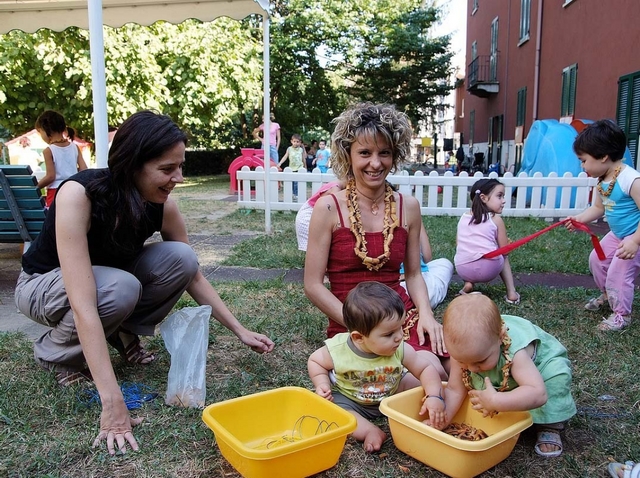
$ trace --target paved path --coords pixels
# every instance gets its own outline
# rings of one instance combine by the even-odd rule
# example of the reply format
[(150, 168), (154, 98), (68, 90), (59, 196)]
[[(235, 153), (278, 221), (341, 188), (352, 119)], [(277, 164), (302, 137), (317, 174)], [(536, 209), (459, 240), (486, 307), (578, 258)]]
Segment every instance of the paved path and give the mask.
[[(281, 278), (286, 282), (303, 282), (303, 269), (259, 269), (243, 267), (228, 267), (219, 265), (234, 245), (246, 239), (246, 235), (213, 236), (209, 235), (190, 235), (190, 241), (198, 255), (204, 275), (211, 281), (257, 281)], [(20, 246), (16, 244), (0, 244), (0, 331), (20, 331), (33, 340), (37, 338), (48, 329), (28, 319), (16, 310), (13, 296), (15, 284), (20, 271), (20, 261), (21, 253)], [(591, 275), (560, 274), (555, 273), (521, 274), (516, 273), (514, 277), (516, 286), (541, 285), (554, 288), (576, 287), (595, 288)], [(454, 274), (451, 287), (461, 287), (463, 281)], [(640, 286), (640, 279), (636, 278), (636, 287)]]

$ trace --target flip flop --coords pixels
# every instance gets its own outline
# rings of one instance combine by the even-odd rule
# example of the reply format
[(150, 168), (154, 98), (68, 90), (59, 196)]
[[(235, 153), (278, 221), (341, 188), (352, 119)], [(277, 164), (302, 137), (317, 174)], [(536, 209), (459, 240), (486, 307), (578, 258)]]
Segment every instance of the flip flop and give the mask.
[[(550, 429), (538, 432), (537, 436), (537, 440), (534, 449), (537, 454), (544, 457), (550, 458), (557, 457), (561, 455), (563, 451), (563, 446), (559, 432)], [(558, 449), (554, 451), (545, 452), (540, 449), (541, 444), (554, 445), (558, 447)]]
[(628, 461), (623, 464), (618, 462), (610, 463), (608, 466), (608, 470), (612, 478), (640, 478), (640, 464), (637, 464), (632, 461)]

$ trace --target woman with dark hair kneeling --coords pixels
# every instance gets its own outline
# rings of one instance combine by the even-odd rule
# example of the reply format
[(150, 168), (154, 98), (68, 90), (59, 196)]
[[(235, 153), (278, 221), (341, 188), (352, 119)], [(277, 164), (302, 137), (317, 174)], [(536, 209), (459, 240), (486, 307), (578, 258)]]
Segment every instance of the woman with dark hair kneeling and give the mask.
[[(139, 448), (131, 429), (143, 419), (130, 417), (110, 361), (107, 343), (112, 344), (129, 363), (147, 365), (156, 358), (143, 347), (137, 335), (151, 335), (186, 290), (199, 305), (211, 305), (213, 316), (230, 330), (245, 344), (258, 353), (270, 352), (275, 345), (268, 337), (248, 330), (235, 318), (200, 271), (196, 255), (189, 245), (185, 223), (176, 204), (169, 196), (174, 187), (183, 181), (182, 170), (185, 158), (186, 136), (169, 117), (143, 110), (133, 115), (124, 122), (116, 134), (110, 149), (107, 169), (89, 169), (76, 174), (60, 185), (47, 216), (41, 233), (24, 255), (15, 294), (16, 304), (21, 312), (33, 320), (53, 328), (34, 343), (34, 354), (37, 362), (44, 368), (53, 372), (59, 384), (65, 386), (92, 378), (99, 393), (102, 406), (100, 430), (93, 446), (106, 439), (109, 454), (115, 454), (116, 448), (124, 453), (128, 443), (134, 451)], [(163, 241), (149, 244), (144, 243), (155, 231), (160, 231)], [(56, 214), (57, 208), (65, 213)]]

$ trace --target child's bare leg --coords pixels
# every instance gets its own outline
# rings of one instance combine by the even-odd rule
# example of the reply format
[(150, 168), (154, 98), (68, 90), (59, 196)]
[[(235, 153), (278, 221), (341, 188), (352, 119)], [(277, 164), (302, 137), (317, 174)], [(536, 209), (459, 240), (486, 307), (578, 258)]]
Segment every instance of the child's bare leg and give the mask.
[(466, 281), (465, 280), (463, 288), (461, 289), (461, 293), (463, 293), (467, 294), (473, 291), (474, 289), (474, 285), (472, 282)]
[(352, 436), (363, 443), (364, 450), (368, 453), (371, 453), (379, 450), (386, 439), (386, 434), (378, 427), (363, 417), (355, 411), (349, 410), (355, 417), (357, 422), (357, 427)]
[(499, 273), (506, 287), (507, 297), (509, 300), (516, 301), (519, 299), (519, 295), (516, 290), (514, 281), (511, 269), (509, 260), (507, 256), (505, 256), (502, 271)]

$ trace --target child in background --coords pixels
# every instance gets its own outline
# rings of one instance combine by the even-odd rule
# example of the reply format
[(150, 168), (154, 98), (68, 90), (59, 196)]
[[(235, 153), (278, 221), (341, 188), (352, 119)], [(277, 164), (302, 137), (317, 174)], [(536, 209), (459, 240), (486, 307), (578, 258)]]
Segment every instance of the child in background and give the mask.
[(468, 394), (473, 409), (487, 417), (497, 412), (520, 411), (530, 410), (537, 431), (536, 454), (546, 457), (555, 457), (561, 455), (563, 448), (560, 433), (564, 428), (564, 422), (576, 414), (576, 407), (571, 394), (572, 375), (566, 349), (557, 339), (526, 319), (509, 315), (501, 315), (495, 302), (477, 292), (454, 298), (445, 311), (443, 320), (445, 344), (451, 358), (451, 370), (445, 393), (445, 398), (448, 422), (454, 417)]
[[(278, 164), (279, 168), (288, 158), (289, 162), (289, 167), (292, 171), (297, 172), (302, 169), (306, 169), (304, 165), (304, 156), (306, 152), (302, 145), (302, 141), (301, 136), (297, 134), (293, 134), (291, 138), (291, 146), (288, 147), (286, 152), (282, 159)], [(293, 182), (293, 195), (297, 197), (298, 191), (298, 182)]]
[(317, 192), (306, 201), (297, 212), (295, 221), (298, 249), (306, 252), (308, 242), (309, 226), (314, 206), (318, 199), (324, 195), (336, 193), (344, 188), (344, 182), (340, 181), (335, 181), (326, 183), (319, 188)]
[[(403, 341), (404, 303), (398, 294), (390, 288), (378, 282), (366, 281), (359, 284), (349, 292), (343, 305), (343, 317), (349, 332), (340, 333), (325, 341), (325, 346), (315, 351), (309, 358), (308, 370), (317, 394), (335, 403), (355, 416), (357, 421), (357, 427), (353, 435), (358, 440), (364, 442), (364, 450), (370, 453), (379, 450), (386, 438), (386, 434), (378, 427), (369, 421), (383, 416), (379, 410), (381, 400), (403, 390), (422, 385), (427, 395), (419, 414), (429, 413), (429, 419), (438, 427), (443, 427), (446, 420), (441, 380), (437, 371), (410, 346)], [(412, 374), (403, 374), (404, 366)]]
[(471, 211), (464, 213), (460, 219), (457, 227), (456, 250), (454, 262), (457, 273), (466, 282), (458, 294), (465, 294), (473, 291), (475, 283), (483, 283), (493, 281), (499, 274), (506, 287), (506, 294), (503, 300), (512, 305), (518, 305), (520, 301), (520, 296), (516, 291), (513, 277), (508, 257), (504, 255), (489, 259), (482, 258), (484, 255), (508, 244), (508, 240), (505, 225), (500, 215), (506, 202), (504, 185), (495, 178), (483, 178), (473, 184), (470, 194), (471, 202)]
[[(449, 284), (452, 278), (454, 266), (448, 259), (444, 258), (433, 259), (428, 233), (423, 222), (420, 234), (420, 259), (421, 273), (428, 290), (432, 310), (444, 300), (448, 291)], [(400, 274), (404, 274), (404, 265), (401, 265)], [(399, 284), (406, 289), (406, 284), (404, 280)]]
[[(599, 260), (595, 251), (590, 252), (589, 267), (598, 288), (602, 292), (599, 297), (591, 299), (584, 307), (588, 310), (598, 310), (607, 303), (613, 313), (607, 318), (603, 319), (598, 328), (604, 331), (616, 331), (627, 327), (631, 322), (631, 314), (634, 295), (634, 279), (640, 270), (640, 256), (638, 252), (640, 241), (640, 180), (640, 173), (622, 162), (626, 147), (626, 135), (616, 124), (609, 120), (601, 120), (587, 126), (578, 136), (574, 142), (573, 149), (582, 163), (582, 167), (589, 176), (598, 178), (597, 193), (591, 206), (578, 215), (570, 218), (580, 222), (588, 223), (605, 216), (610, 230), (600, 242), (606, 256), (606, 260)], [(566, 228), (573, 231), (573, 227), (569, 222)]]
[(313, 164), (317, 166), (321, 171), (322, 173), (326, 173), (329, 167), (330, 151), (326, 149), (326, 143), (323, 139), (319, 143), (319, 148), (316, 152), (316, 156)]
[(316, 155), (318, 144), (317, 140), (313, 139), (310, 146), (305, 146), (306, 154), (305, 164), (308, 172), (312, 172), (314, 167)]
[[(275, 120), (275, 116), (272, 112), (270, 115), (270, 130), (268, 134), (269, 139), (270, 157), (271, 161), (277, 162), (279, 157), (278, 148), (279, 150), (281, 139), (281, 127)], [(263, 122), (261, 125), (254, 129), (252, 134), (255, 139), (264, 145), (265, 138), (264, 127), (264, 114), (262, 118)]]
[(80, 171), (87, 169), (87, 166), (78, 147), (64, 135), (75, 135), (74, 131), (69, 132), (63, 116), (55, 111), (47, 110), (38, 117), (35, 124), (35, 128), (45, 142), (49, 145), (43, 152), (46, 174), (37, 184), (38, 188), (48, 187), (45, 202), (47, 209), (51, 206), (58, 187), (64, 180)]

